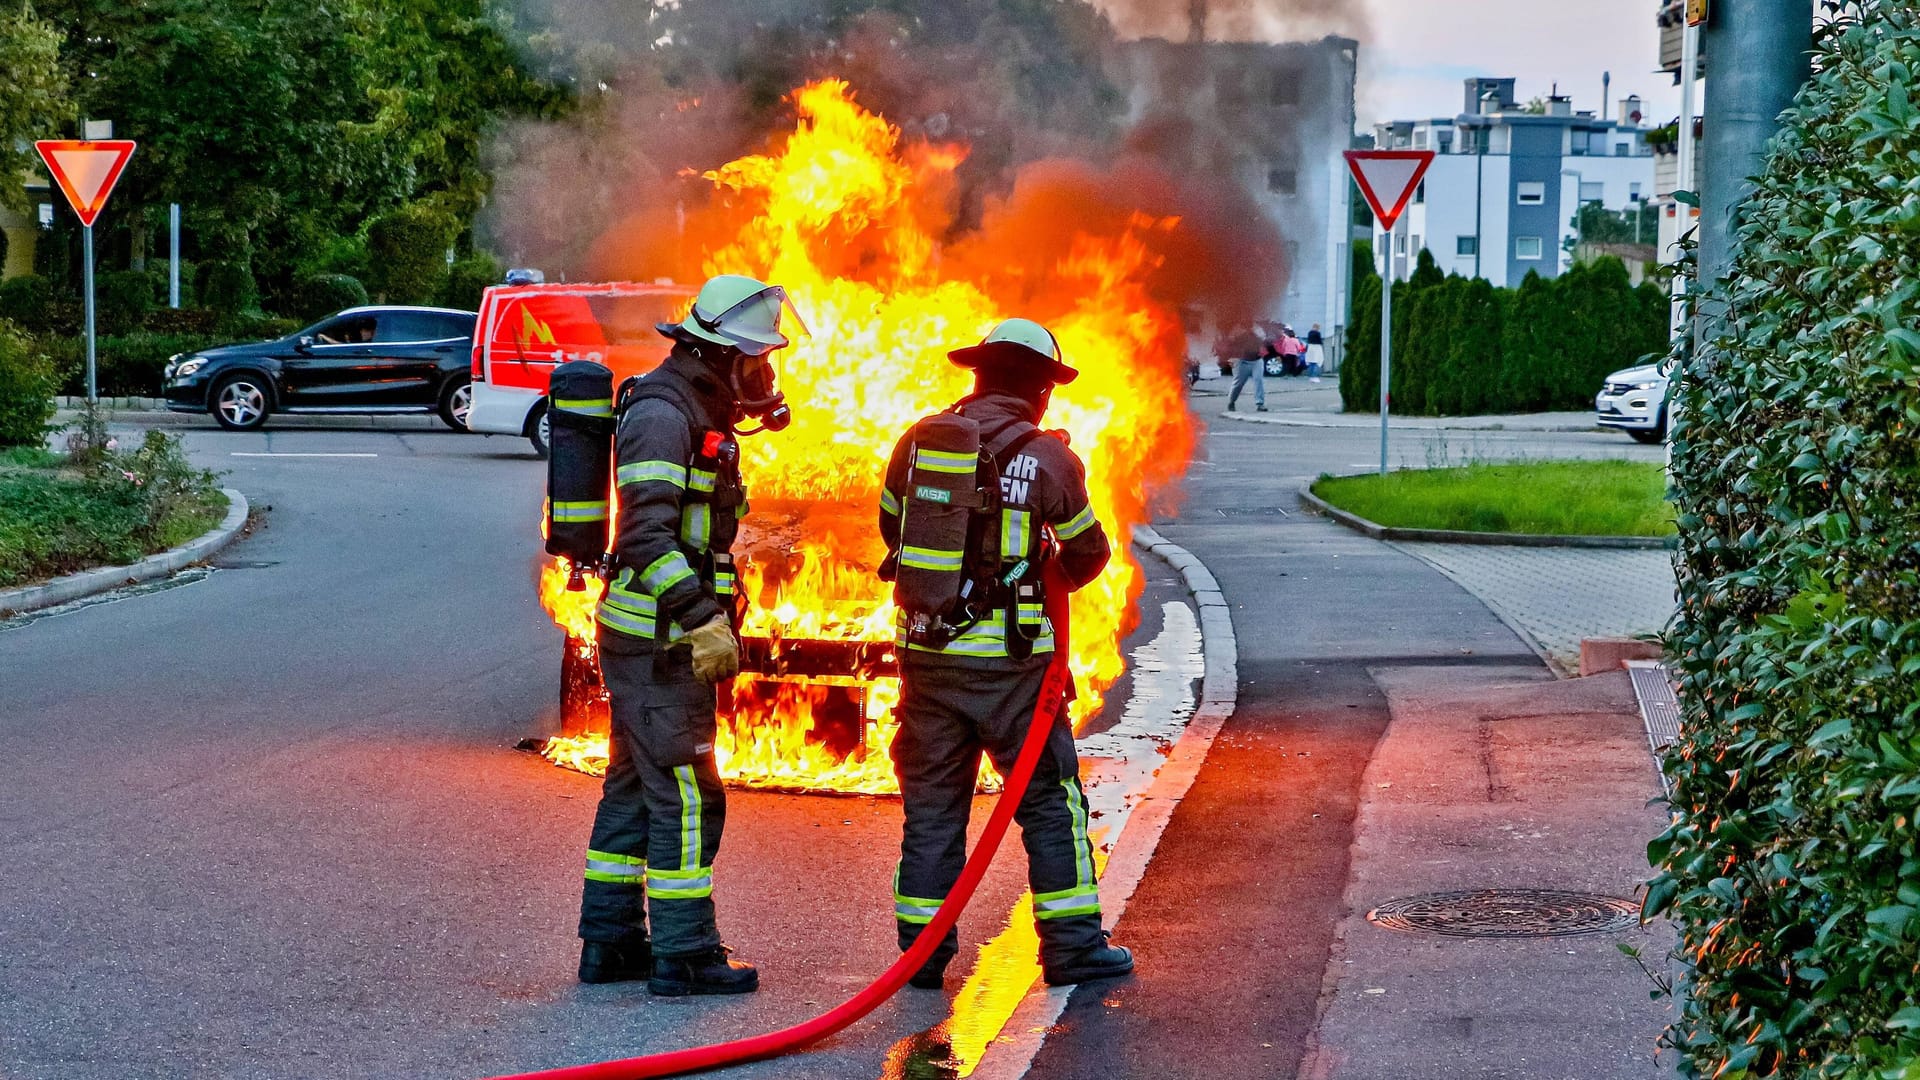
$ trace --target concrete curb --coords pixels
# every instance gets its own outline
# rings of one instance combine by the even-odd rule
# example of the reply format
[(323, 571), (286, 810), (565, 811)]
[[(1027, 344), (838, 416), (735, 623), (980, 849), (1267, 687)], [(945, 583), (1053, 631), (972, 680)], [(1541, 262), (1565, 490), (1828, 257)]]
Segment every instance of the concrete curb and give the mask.
[(1333, 506), (1312, 493), (1309, 485), (1299, 489), (1299, 499), (1311, 510), (1376, 540), (1503, 546), (1649, 550), (1656, 549), (1672, 549), (1677, 546), (1677, 538), (1614, 536), (1565, 536), (1513, 533), (1492, 533), (1412, 528), (1386, 527)]
[(132, 564), (94, 569), (65, 576), (42, 584), (0, 591), (0, 615), (26, 613), (119, 588), (160, 578), (207, 558), (229, 544), (244, 529), (250, 510), (249, 502), (238, 490), (222, 489), (229, 501), (229, 509), (221, 523), (208, 532), (184, 545), (146, 557)]
[[(1435, 423), (1411, 423), (1390, 421), (1390, 430), (1397, 432), (1437, 431), (1494, 431), (1552, 433), (1580, 433), (1609, 430), (1594, 424), (1560, 423), (1530, 424), (1523, 417), (1501, 418), (1462, 418), (1460, 423), (1449, 423), (1437, 418)], [(1378, 429), (1378, 416), (1352, 421), (1313, 420), (1288, 417), (1270, 412), (1265, 414), (1255, 413), (1223, 412), (1217, 415), (1225, 419), (1243, 423), (1326, 428)]]
[[(1237, 699), (1237, 645), (1229, 611), (1216, 579), (1200, 561), (1185, 549), (1164, 539), (1151, 527), (1136, 527), (1133, 545), (1158, 557), (1179, 572), (1199, 608), (1204, 665), (1201, 691), (1193, 715), (1143, 795), (1134, 804), (1101, 876), (1101, 900), (1107, 926), (1117, 925), (1145, 873), (1175, 810), (1194, 782), (1219, 732), (1233, 713)], [(972, 1075), (977, 1080), (1022, 1080), (1071, 997), (1074, 986), (1031, 990), (994, 1040)]]
[[(331, 428), (424, 431), (440, 431), (449, 434), (470, 434), (452, 430), (433, 413), (379, 414), (329, 414), (273, 413), (259, 432), (271, 433), (276, 430)], [(206, 412), (177, 412), (160, 408), (125, 407), (109, 404), (109, 399), (102, 399), (102, 406), (107, 407), (109, 423), (121, 423), (151, 427), (198, 427), (210, 431), (223, 431)], [(55, 423), (65, 423), (77, 418), (77, 411), (63, 407), (56, 414)], [(144, 399), (110, 399), (115, 401)]]

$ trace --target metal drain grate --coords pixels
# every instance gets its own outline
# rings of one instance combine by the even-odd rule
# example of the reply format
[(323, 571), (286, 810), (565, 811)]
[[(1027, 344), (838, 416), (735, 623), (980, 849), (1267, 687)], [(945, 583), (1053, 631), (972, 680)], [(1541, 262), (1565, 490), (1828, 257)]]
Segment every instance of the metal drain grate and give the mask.
[(1666, 666), (1656, 661), (1629, 661), (1628, 668), (1652, 747), (1657, 752), (1678, 740), (1680, 715), (1679, 706)]
[(1369, 922), (1392, 931), (1463, 937), (1502, 938), (1573, 935), (1617, 931), (1637, 925), (1640, 907), (1636, 901), (1572, 891), (1530, 889), (1498, 889), (1429, 894), (1392, 900), (1366, 913)]
[(1290, 517), (1291, 513), (1282, 507), (1271, 506), (1267, 507), (1236, 507), (1216, 508), (1216, 512), (1223, 517), (1252, 516), (1269, 516)]

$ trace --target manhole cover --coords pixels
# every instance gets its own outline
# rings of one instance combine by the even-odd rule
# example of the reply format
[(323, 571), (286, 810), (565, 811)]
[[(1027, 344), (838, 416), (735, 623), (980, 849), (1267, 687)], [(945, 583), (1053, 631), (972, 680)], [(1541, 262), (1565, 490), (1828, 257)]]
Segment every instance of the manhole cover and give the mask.
[(1387, 901), (1366, 914), (1369, 921), (1385, 929), (1402, 932), (1497, 938), (1571, 935), (1615, 931), (1636, 926), (1641, 906), (1635, 901), (1593, 894), (1557, 890), (1505, 889), (1429, 894)]

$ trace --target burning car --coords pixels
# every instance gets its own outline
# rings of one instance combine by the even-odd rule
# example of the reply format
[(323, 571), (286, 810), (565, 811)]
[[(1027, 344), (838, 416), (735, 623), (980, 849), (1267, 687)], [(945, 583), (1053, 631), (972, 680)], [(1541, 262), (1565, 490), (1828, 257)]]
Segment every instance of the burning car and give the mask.
[[(966, 154), (963, 147), (903, 143), (899, 130), (857, 104), (845, 82), (826, 79), (795, 92), (799, 125), (768, 149), (703, 174), (715, 189), (714, 206), (689, 214), (688, 234), (710, 238), (697, 273), (744, 272), (783, 284), (812, 330), (782, 355), (782, 386), (794, 409), (789, 429), (743, 442), (742, 465), (751, 505), (734, 550), (747, 611), (739, 627), (748, 669), (724, 698), (716, 755), (722, 777), (742, 785), (879, 793), (897, 790), (886, 752), (893, 736), (895, 607), (877, 571), (885, 553), (875, 521), (888, 453), (902, 430), (967, 394), (971, 378), (945, 355), (1014, 312), (1044, 319), (1083, 374), (1055, 398), (1049, 418), (1062, 425), (1088, 466), (1093, 507), (1119, 551), (1102, 576), (1073, 596), (1071, 656), (1077, 721), (1091, 714), (1124, 668), (1120, 645), (1144, 579), (1127, 543), (1154, 495), (1182, 473), (1194, 440), (1183, 388), (1185, 336), (1178, 310), (1147, 287), (1159, 259), (1154, 245), (1177, 230), (1178, 220), (1133, 212), (1111, 214), (1066, 238), (1038, 274), (1027, 239), (1003, 252), (948, 244), (937, 198)], [(549, 758), (592, 773), (604, 770), (606, 710), (594, 650), (600, 581), (553, 561), (539, 573), (542, 605), (566, 632), (566, 730), (543, 748)], [(565, 331), (549, 318), (550, 341), (508, 307), (516, 297), (565, 294), (491, 290), (482, 322), (490, 373), (532, 336), (548, 353), (571, 359), (562, 341), (603, 341), (617, 379), (633, 371), (624, 348), (648, 340), (647, 365), (666, 353), (658, 337), (600, 321), (622, 301), (687, 299), (665, 287), (580, 286), (575, 317), (594, 321)], [(475, 427), (485, 431), (493, 414), (476, 377)], [(528, 402), (521, 432), (538, 419)]]

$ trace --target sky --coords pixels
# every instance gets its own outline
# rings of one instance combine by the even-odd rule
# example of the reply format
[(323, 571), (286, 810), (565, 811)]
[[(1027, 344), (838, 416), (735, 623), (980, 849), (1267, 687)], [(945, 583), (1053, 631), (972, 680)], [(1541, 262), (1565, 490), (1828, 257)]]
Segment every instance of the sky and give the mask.
[(1599, 109), (1602, 71), (1611, 71), (1613, 100), (1638, 92), (1648, 123), (1661, 124), (1678, 114), (1679, 94), (1669, 75), (1657, 74), (1658, 44), (1655, 0), (1367, 0), (1368, 22), (1362, 42), (1358, 116), (1362, 131), (1378, 120), (1456, 115), (1463, 107), (1462, 80), (1473, 75), (1512, 76), (1519, 80), (1515, 95), (1522, 101), (1548, 94), (1554, 82), (1574, 98), (1574, 109)]
[[(1361, 40), (1358, 127), (1365, 133), (1378, 120), (1453, 116), (1463, 109), (1462, 80), (1475, 75), (1518, 78), (1516, 97), (1521, 101), (1549, 94), (1555, 82), (1574, 99), (1574, 108), (1613, 114), (1613, 103), (1600, 103), (1602, 71), (1612, 72), (1612, 99), (1640, 93), (1647, 123), (1662, 124), (1678, 114), (1678, 93), (1669, 76), (1654, 74), (1658, 53), (1657, 0), (1212, 0), (1211, 35), (1237, 39), (1312, 40), (1332, 31)], [(1094, 0), (1111, 16), (1123, 36), (1186, 36), (1188, 0)]]

